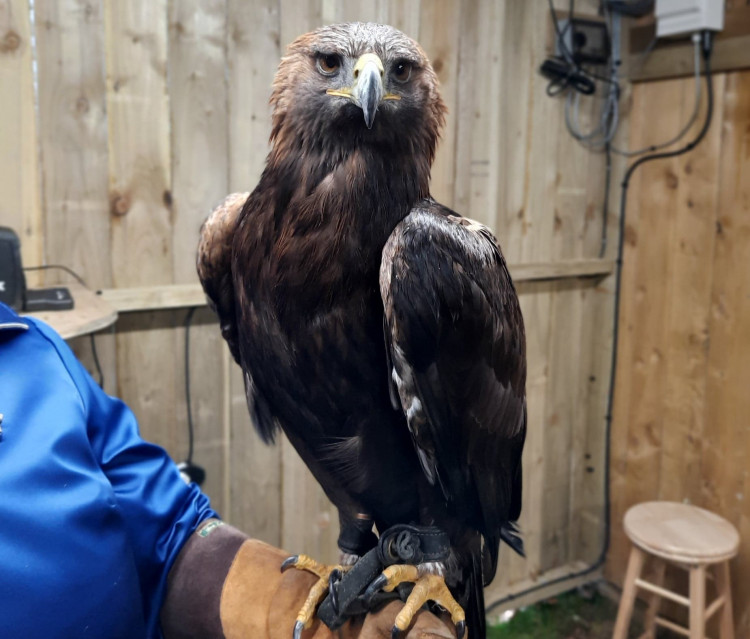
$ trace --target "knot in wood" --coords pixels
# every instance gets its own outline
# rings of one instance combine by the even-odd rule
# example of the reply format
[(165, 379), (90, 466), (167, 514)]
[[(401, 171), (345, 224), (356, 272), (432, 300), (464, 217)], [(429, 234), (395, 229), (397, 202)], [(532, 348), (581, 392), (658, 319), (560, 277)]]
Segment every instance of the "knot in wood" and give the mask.
[(76, 100), (75, 107), (76, 112), (82, 115), (88, 113), (90, 109), (90, 105), (88, 100), (85, 96), (81, 96)]
[(118, 216), (123, 216), (127, 214), (131, 206), (131, 200), (129, 195), (116, 192), (112, 193), (110, 200), (111, 202), (111, 214)]
[(0, 53), (10, 53), (16, 50), (20, 47), (21, 43), (21, 38), (16, 32), (9, 30), (3, 37), (0, 41)]

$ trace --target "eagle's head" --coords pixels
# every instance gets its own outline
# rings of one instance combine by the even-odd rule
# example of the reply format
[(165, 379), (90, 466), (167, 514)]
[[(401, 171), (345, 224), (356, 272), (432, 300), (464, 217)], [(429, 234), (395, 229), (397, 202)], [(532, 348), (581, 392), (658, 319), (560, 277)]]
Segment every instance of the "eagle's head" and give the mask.
[(432, 161), (446, 110), (439, 93), (437, 77), (422, 48), (413, 40), (393, 27), (374, 23), (348, 23), (324, 27), (299, 37), (290, 45), (279, 66), (274, 82), (271, 102), (273, 109), (273, 128), (271, 139), (274, 149), (282, 155), (295, 148), (333, 158), (345, 157), (352, 149), (368, 147), (382, 152), (385, 156), (405, 153)]

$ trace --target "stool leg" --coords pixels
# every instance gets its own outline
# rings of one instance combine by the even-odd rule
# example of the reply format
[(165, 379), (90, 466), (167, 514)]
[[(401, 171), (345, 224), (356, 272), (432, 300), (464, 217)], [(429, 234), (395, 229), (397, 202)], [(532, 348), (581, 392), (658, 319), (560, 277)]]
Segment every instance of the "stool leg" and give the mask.
[(705, 639), (705, 602), (706, 570), (706, 566), (695, 566), (690, 568), (689, 580), (690, 596), (690, 609), (689, 613), (690, 633), (690, 639)]
[[(653, 639), (656, 630), (655, 623), (655, 619), (658, 613), (661, 597), (655, 593), (649, 593), (649, 605), (644, 620), (644, 636)], [(656, 560), (652, 584), (662, 587), (663, 585), (666, 566), (666, 562), (657, 558)]]
[(644, 553), (638, 548), (633, 546), (631, 550), (618, 612), (612, 639), (626, 639), (628, 633), (630, 621), (636, 596), (636, 586), (635, 581), (639, 578), (643, 564), (644, 558)]
[(730, 577), (729, 562), (727, 560), (716, 566), (715, 572), (717, 589), (719, 596), (724, 596), (724, 603), (720, 612), (721, 616), (720, 621), (720, 639), (734, 639), (734, 627)]

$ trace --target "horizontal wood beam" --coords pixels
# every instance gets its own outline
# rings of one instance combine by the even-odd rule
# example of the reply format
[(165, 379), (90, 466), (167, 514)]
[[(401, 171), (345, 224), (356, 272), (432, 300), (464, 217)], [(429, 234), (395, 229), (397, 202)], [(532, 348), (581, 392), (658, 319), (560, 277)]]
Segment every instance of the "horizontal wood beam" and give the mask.
[[(677, 44), (672, 44), (662, 47), (656, 47), (645, 62), (641, 62), (639, 54), (631, 55), (629, 65), (631, 72), (628, 78), (634, 82), (656, 80), (689, 76), (694, 75), (694, 64), (693, 43), (688, 40), (683, 43)], [(713, 72), (725, 72), (750, 68), (750, 34), (742, 36), (716, 40), (711, 59), (711, 67)]]
[[(689, 36), (676, 39), (672, 38), (661, 38), (651, 52), (644, 55), (655, 37), (656, 23), (653, 15), (633, 22), (629, 35), (630, 43), (625, 75), (633, 82), (688, 76), (694, 73), (693, 45)], [(724, 29), (716, 34), (711, 62), (713, 72), (722, 72), (750, 68), (750, 4), (727, 8)]]
[(591, 259), (587, 260), (571, 260), (552, 262), (518, 264), (508, 266), (514, 282), (567, 279), (585, 277), (604, 277), (613, 273), (615, 268), (614, 260)]
[(200, 284), (175, 284), (146, 287), (105, 289), (98, 292), (107, 302), (116, 308), (118, 312), (127, 312), (161, 310), (202, 306), (206, 304), (205, 294)]
[[(202, 306), (206, 304), (206, 299), (200, 284), (179, 284), (147, 287), (103, 289), (97, 293), (120, 313), (142, 311), (149, 311)], [(604, 277), (614, 272), (614, 261), (610, 260), (591, 259), (553, 262), (517, 264), (508, 268), (515, 283), (530, 281), (555, 280), (588, 277)]]
[[(583, 575), (565, 578), (569, 575), (575, 575), (587, 569), (588, 565), (582, 562), (572, 562), (543, 573), (536, 578), (526, 580), (513, 584), (511, 592), (494, 592), (491, 586), (485, 590), (486, 607), (488, 611), (488, 619), (493, 623), (499, 620), (502, 613), (508, 610), (515, 610), (549, 598), (586, 584), (600, 580), (602, 576), (601, 567)], [(522, 593), (526, 590), (541, 584), (547, 584), (527, 594), (520, 594), (498, 605), (496, 603), (515, 593)]]

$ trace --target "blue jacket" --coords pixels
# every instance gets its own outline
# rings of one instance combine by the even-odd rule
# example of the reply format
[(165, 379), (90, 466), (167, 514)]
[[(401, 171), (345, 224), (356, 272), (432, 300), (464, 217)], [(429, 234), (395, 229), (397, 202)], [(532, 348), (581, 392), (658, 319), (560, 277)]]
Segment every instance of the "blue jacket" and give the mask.
[(141, 440), (134, 414), (119, 400), (109, 397), (101, 390), (54, 331), (41, 322), (17, 316), (10, 308), (0, 303), (0, 405), (2, 436), (0, 443), (0, 637), (99, 639), (160, 637), (158, 615), (165, 593), (167, 574), (180, 549), (201, 521), (217, 515), (196, 485), (186, 485), (165, 450)]

